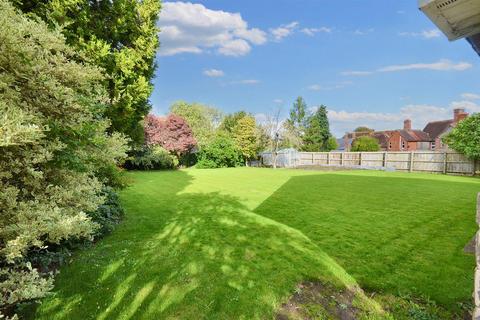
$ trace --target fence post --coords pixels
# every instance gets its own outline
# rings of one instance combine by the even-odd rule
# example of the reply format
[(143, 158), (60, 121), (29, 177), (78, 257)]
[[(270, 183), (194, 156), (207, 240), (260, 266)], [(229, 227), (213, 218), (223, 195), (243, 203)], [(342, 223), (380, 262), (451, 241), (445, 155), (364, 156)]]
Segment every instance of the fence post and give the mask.
[(327, 155), (327, 165), (331, 164), (330, 163), (330, 152), (328, 152)]
[(447, 158), (447, 152), (445, 152), (443, 153), (444, 157), (444, 161), (443, 174), (447, 174), (447, 169), (448, 165)]
[(314, 154), (312, 151), (311, 155), (312, 153), (312, 159), (311, 160), (313, 166), (314, 164)]
[(383, 167), (386, 168), (387, 164), (387, 152), (384, 152), (383, 155)]
[(340, 155), (340, 166), (343, 166), (343, 161), (344, 163), (343, 158), (343, 152), (341, 152)]
[[(477, 319), (480, 314), (480, 256), (480, 248), (479, 244), (480, 240), (480, 231), (477, 229), (477, 232), (475, 236), (476, 242), (475, 251), (475, 255), (476, 267), (474, 273), (474, 302), (473, 319)], [(480, 226), (480, 193), (478, 193), (477, 198), (477, 205), (476, 216), (477, 228)]]
[(359, 165), (362, 166), (362, 152), (360, 152), (359, 157)]
[(410, 153), (410, 157), (409, 161), (410, 159), (409, 168), (409, 172), (412, 172), (413, 170), (414, 157), (414, 153), (412, 150)]

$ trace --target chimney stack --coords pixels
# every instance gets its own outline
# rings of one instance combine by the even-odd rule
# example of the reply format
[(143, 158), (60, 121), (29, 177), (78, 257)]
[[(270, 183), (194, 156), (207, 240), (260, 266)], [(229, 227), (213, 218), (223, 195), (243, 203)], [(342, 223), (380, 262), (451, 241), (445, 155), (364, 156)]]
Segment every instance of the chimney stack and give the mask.
[(454, 112), (454, 116), (453, 121), (455, 124), (464, 119), (467, 117), (468, 117), (468, 113), (465, 112), (465, 109), (461, 108), (456, 108), (458, 109), (454, 109), (453, 114)]
[(411, 121), (410, 119), (406, 119), (405, 121), (404, 119), (404, 130), (411, 130), (412, 128)]

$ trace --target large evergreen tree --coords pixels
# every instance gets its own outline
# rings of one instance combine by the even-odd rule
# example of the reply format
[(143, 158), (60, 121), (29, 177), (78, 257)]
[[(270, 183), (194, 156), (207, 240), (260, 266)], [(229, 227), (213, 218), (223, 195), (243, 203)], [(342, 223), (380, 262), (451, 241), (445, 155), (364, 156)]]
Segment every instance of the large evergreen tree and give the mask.
[(99, 0), (95, 1), (83, 0), (16, 0), (16, 4), (23, 12), (35, 14), (43, 19), (52, 27), (59, 25), (66, 39), (67, 43), (83, 54), (77, 58), (85, 62), (92, 63), (102, 68), (107, 76), (103, 83), (108, 93), (108, 105), (104, 113), (112, 122), (111, 130), (123, 133), (130, 137), (135, 144), (141, 143), (143, 138), (143, 128), (141, 121), (151, 108), (148, 100), (153, 88), (151, 81), (154, 75), (156, 50), (159, 44), (158, 37), (157, 19), (160, 9), (160, 0)]
[(308, 118), (303, 141), (304, 139), (304, 143), (303, 149), (306, 151), (328, 151), (329, 147), (328, 141), (331, 136), (327, 114), (326, 106), (322, 105)]

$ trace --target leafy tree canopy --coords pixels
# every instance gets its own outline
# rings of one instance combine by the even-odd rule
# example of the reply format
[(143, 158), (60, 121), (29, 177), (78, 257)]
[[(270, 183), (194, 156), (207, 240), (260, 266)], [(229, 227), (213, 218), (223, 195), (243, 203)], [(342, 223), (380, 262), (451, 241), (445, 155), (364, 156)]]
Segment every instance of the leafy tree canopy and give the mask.
[(256, 122), (254, 116), (245, 116), (238, 120), (233, 130), (233, 138), (239, 151), (240, 151), (246, 163), (250, 159), (254, 158), (258, 151), (257, 137), (256, 130)]
[(74, 58), (80, 61), (94, 64), (100, 67), (109, 76), (102, 80), (103, 87), (107, 90), (108, 103), (104, 113), (110, 118), (112, 125), (110, 130), (117, 131), (126, 134), (136, 145), (141, 144), (143, 137), (143, 129), (141, 121), (150, 109), (148, 100), (153, 88), (151, 81), (154, 75), (155, 66), (154, 61), (159, 42), (158, 37), (159, 30), (156, 25), (161, 5), (159, 0), (123, 0), (119, 1), (57, 0), (38, 1), (34, 0), (19, 0), (14, 2), (24, 13), (32, 13), (40, 17), (52, 27), (60, 26), (68, 44), (72, 46), (83, 54)]
[(292, 147), (298, 149), (302, 148), (303, 142), (303, 136), (305, 132), (308, 120), (307, 113), (307, 105), (304, 99), (299, 96), (295, 101), (291, 109), (290, 108), (289, 118), (284, 122), (282, 130), (282, 147)]
[(188, 153), (195, 147), (196, 143), (191, 129), (185, 121), (184, 119), (177, 115), (171, 114), (164, 118), (163, 118), (150, 114), (145, 118), (145, 141), (148, 146), (154, 145), (158, 145), (178, 156), (180, 156)]
[(202, 148), (209, 144), (215, 137), (216, 130), (223, 116), (222, 112), (217, 109), (211, 107), (196, 103), (191, 104), (183, 101), (180, 101), (173, 104), (170, 109), (170, 112), (179, 116), (186, 120), (189, 126), (192, 130), (199, 147)]
[(247, 112), (243, 111), (239, 111), (232, 114), (225, 115), (220, 125), (219, 129), (226, 132), (227, 133), (232, 133), (234, 129), (234, 128), (238, 122), (240, 120), (248, 115)]
[(332, 136), (327, 140), (326, 151), (330, 151), (338, 149), (339, 146), (336, 138)]
[(464, 154), (470, 158), (475, 159), (480, 159), (480, 113), (476, 113), (459, 122), (455, 128), (444, 138), (444, 142), (451, 148), (459, 152)]
[(354, 132), (366, 132), (371, 133), (369, 132), (374, 132), (375, 130), (365, 126), (360, 126), (356, 128), (355, 128)]
[(290, 110), (290, 116), (288, 120), (287, 118), (287, 123), (288, 121), (289, 125), (296, 129), (296, 130), (303, 131), (305, 124), (307, 113), (307, 105), (305, 101), (302, 97), (299, 96), (295, 101), (291, 109)]
[(357, 138), (353, 141), (351, 151), (357, 152), (360, 151), (376, 151), (380, 150), (380, 146), (378, 141), (376, 138), (369, 136), (363, 136)]

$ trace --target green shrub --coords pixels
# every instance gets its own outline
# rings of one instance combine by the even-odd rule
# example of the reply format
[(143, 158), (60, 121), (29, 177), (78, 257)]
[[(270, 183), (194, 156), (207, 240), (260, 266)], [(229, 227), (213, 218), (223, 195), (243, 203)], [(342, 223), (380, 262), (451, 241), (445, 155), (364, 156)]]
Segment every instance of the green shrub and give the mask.
[[(0, 0), (0, 214), (0, 315), (11, 313), (15, 305), (23, 301), (30, 301), (43, 297), (52, 287), (53, 280), (51, 275), (41, 274), (28, 259), (30, 252), (43, 250), (46, 246), (62, 244), (70, 239), (92, 239), (99, 225), (86, 214), (95, 211), (106, 200), (101, 190), (106, 180), (112, 179), (111, 171), (119, 161), (125, 157), (126, 141), (119, 133), (107, 133), (110, 123), (102, 117), (102, 112), (108, 99), (101, 84), (106, 80), (100, 69), (79, 61), (78, 53), (67, 46), (59, 30), (50, 31), (45, 23), (29, 19), (15, 10), (7, 0)], [(104, 175), (99, 173), (105, 168)]]
[(480, 159), (480, 113), (476, 113), (459, 122), (452, 130), (443, 140), (449, 147), (459, 152), (464, 154), (468, 157), (474, 159)]
[(105, 202), (101, 205), (94, 211), (86, 213), (91, 219), (93, 221), (99, 225), (99, 227), (95, 232), (95, 238), (100, 237), (106, 234), (112, 232), (116, 224), (120, 222), (124, 215), (124, 211), (122, 207), (117, 193), (110, 187), (104, 187), (101, 193), (101, 195), (105, 198)]
[[(73, 237), (65, 240), (59, 243), (46, 243), (44, 247), (40, 248), (32, 248), (26, 256), (25, 260), (30, 262), (32, 266), (38, 270), (41, 274), (47, 274), (57, 269), (66, 262), (71, 256), (73, 250), (86, 247), (93, 243), (84, 238)], [(93, 234), (96, 240), (111, 232), (124, 216), (124, 211), (122, 207), (118, 196), (114, 189), (110, 187), (104, 187), (100, 194), (106, 201), (95, 210), (87, 213), (91, 220), (96, 223), (98, 227)]]
[(219, 135), (209, 144), (203, 148), (200, 152), (198, 157), (197, 168), (211, 168), (234, 167), (243, 165), (242, 156), (240, 152), (237, 148), (234, 141), (230, 138), (226, 136)]
[(159, 146), (153, 146), (149, 147), (145, 147), (135, 152), (135, 154), (126, 162), (125, 167), (129, 169), (144, 170), (173, 169), (177, 168), (179, 164), (178, 158), (174, 155), (170, 154), (167, 150)]
[(376, 151), (380, 150), (380, 147), (377, 139), (373, 137), (367, 136), (362, 136), (357, 138), (353, 141), (351, 151), (357, 152), (362, 151)]

